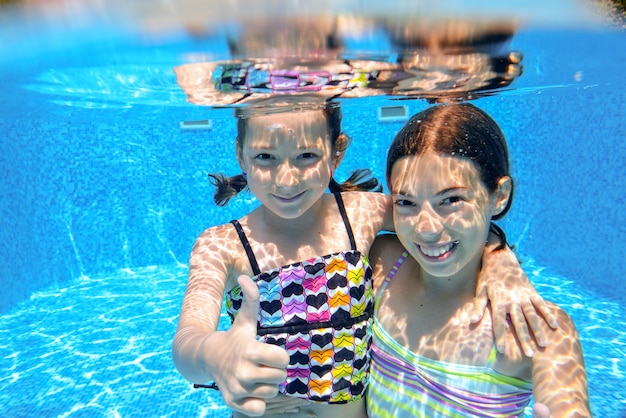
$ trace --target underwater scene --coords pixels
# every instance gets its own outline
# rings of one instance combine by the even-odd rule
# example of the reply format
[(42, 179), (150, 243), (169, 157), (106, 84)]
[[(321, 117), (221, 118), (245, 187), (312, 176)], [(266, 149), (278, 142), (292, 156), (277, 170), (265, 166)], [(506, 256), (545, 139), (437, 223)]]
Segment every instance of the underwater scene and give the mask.
[[(190, 271), (190, 254), (196, 238), (207, 228), (241, 218), (262, 203), (246, 190), (221, 207), (215, 203), (209, 173), (239, 174), (236, 115), (268, 99), (313, 97), (341, 105), (343, 130), (352, 139), (333, 178), (344, 182), (355, 169), (369, 168), (386, 191), (387, 149), (412, 115), (439, 104), (470, 103), (490, 114), (507, 138), (516, 201), (500, 224), (531, 283), (544, 299), (560, 306), (576, 325), (583, 353), (592, 416), (626, 417), (626, 325), (626, 295), (620, 280), (626, 222), (621, 206), (624, 198), (626, 83), (626, 38), (623, 3), (606, 1), (479, 2), (471, 7), (458, 2), (397, 1), (391, 5), (370, 1), (165, 1), (129, 2), (92, 0), (0, 1), (0, 168), (3, 180), (0, 195), (0, 336), (0, 415), (8, 417), (230, 417), (232, 413), (217, 390), (197, 389), (175, 369), (172, 348)], [(231, 322), (224, 308), (218, 326), (225, 331)], [(532, 401), (524, 416), (531, 416)]]

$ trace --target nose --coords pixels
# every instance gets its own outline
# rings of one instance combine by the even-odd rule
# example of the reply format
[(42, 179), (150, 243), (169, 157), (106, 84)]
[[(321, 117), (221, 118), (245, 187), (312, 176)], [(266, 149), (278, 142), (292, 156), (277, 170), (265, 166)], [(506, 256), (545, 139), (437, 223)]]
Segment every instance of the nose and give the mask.
[(416, 220), (416, 231), (424, 237), (425, 239), (437, 237), (443, 230), (443, 224), (440, 216), (435, 213), (432, 208), (422, 208), (418, 214)]
[(287, 161), (278, 164), (275, 178), (275, 182), (277, 186), (284, 187), (290, 187), (298, 184), (299, 182), (298, 170)]

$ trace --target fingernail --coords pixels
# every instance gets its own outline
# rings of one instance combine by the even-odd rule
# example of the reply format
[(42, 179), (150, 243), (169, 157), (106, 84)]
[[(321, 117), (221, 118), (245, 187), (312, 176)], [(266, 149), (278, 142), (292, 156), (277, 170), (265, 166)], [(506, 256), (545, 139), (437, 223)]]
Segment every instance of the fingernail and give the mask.
[(470, 322), (473, 323), (477, 322), (479, 320), (479, 316), (476, 314), (472, 314), (470, 318)]
[(526, 352), (527, 357), (533, 357), (534, 355), (534, 351), (532, 349), (528, 349), (527, 354)]
[(504, 353), (505, 351), (505, 346), (503, 345), (499, 345), (498, 344), (497, 349), (499, 353)]

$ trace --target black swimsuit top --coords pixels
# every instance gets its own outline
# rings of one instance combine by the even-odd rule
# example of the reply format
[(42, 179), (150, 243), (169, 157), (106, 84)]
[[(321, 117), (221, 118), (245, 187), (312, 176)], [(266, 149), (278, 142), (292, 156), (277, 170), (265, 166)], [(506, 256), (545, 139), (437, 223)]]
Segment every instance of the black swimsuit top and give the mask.
[[(262, 273), (249, 243), (238, 220), (232, 221), (246, 252), (255, 276), (253, 278), (260, 290), (260, 306), (257, 333), (260, 341), (281, 346), (286, 349), (290, 356), (287, 379), (279, 388), (281, 393), (326, 403), (343, 403), (359, 399), (364, 395), (369, 367), (369, 348), (372, 338), (367, 330), (372, 316), (374, 303), (372, 283), (372, 273), (367, 256), (357, 250), (351, 226), (347, 217), (341, 194), (334, 194), (351, 243), (351, 250), (317, 257), (267, 271)], [(226, 293), (226, 310), (233, 321), (241, 305), (242, 299), (241, 289), (239, 285)]]

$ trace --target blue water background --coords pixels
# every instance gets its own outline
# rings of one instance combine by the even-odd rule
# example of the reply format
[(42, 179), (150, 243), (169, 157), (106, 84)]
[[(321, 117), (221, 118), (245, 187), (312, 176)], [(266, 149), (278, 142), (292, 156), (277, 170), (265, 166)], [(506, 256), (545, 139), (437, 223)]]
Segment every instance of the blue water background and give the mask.
[[(216, 394), (194, 390), (174, 371), (169, 350), (185, 285), (187, 258), (195, 237), (206, 227), (243, 215), (255, 202), (246, 195), (225, 209), (214, 206), (206, 172), (238, 172), (233, 156), (235, 127), (229, 110), (210, 110), (187, 104), (170, 68), (183, 62), (188, 48), (224, 50), (218, 39), (191, 40), (182, 34), (158, 40), (99, 39), (97, 47), (87, 39), (61, 51), (55, 48), (11, 62), (3, 52), (0, 76), (0, 165), (2, 184), (0, 195), (0, 336), (0, 416), (229, 416)], [(524, 73), (508, 90), (474, 101), (500, 123), (509, 141), (517, 190), (513, 208), (503, 225), (516, 248), (532, 281), (545, 297), (563, 306), (576, 321), (585, 352), (594, 417), (621, 417), (626, 416), (624, 308), (626, 302), (620, 272), (625, 252), (624, 181), (625, 144), (624, 139), (626, 44), (625, 34), (583, 30), (541, 30), (519, 30), (510, 48), (524, 53)], [(344, 101), (345, 129), (355, 140), (336, 176), (345, 178), (354, 168), (371, 167), (381, 179), (387, 145), (402, 123), (377, 123), (377, 109), (386, 102), (380, 99)], [(181, 131), (180, 120), (212, 119), (212, 131)], [(404, 102), (412, 113), (428, 105), (422, 101)]]

